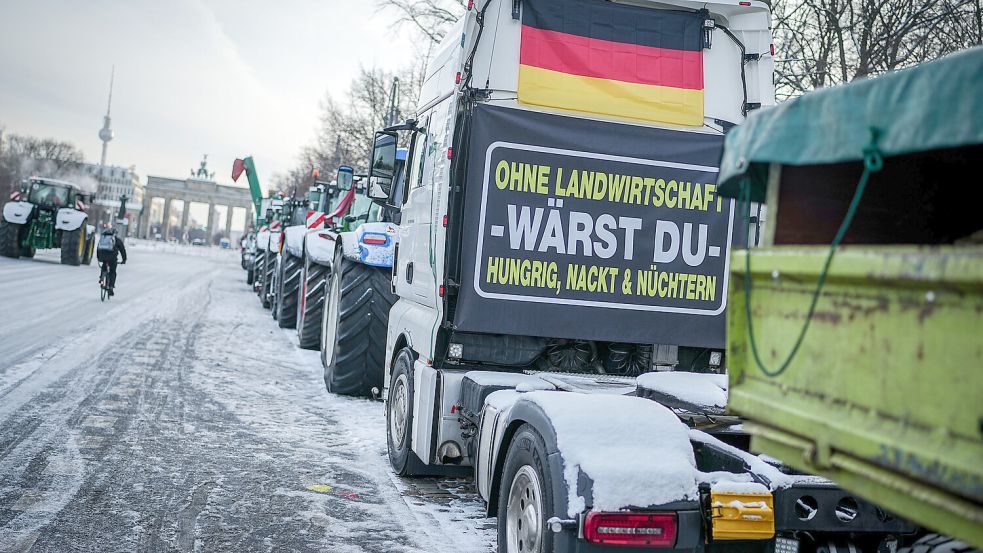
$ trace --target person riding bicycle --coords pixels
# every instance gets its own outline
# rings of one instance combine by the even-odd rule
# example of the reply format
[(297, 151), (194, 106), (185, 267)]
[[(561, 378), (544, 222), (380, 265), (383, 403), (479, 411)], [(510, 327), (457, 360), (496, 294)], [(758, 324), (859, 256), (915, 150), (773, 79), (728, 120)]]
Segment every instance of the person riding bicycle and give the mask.
[(115, 229), (111, 227), (102, 231), (97, 248), (97, 259), (108, 273), (108, 281), (106, 284), (109, 296), (113, 296), (117, 273), (117, 255), (122, 256), (122, 264), (126, 264), (127, 256), (123, 241), (117, 234)]

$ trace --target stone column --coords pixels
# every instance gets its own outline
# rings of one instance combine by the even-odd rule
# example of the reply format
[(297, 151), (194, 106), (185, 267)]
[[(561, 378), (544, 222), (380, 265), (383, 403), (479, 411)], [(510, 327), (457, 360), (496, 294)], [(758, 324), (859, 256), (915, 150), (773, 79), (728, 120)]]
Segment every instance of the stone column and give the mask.
[(215, 229), (212, 223), (215, 218), (215, 204), (210, 201), (208, 208), (208, 214), (206, 218), (207, 235), (205, 238), (205, 243), (211, 245), (212, 243), (212, 238), (215, 233)]
[(179, 237), (179, 241), (183, 241), (187, 229), (190, 207), (190, 201), (185, 198), (182, 216), (182, 220), (180, 228), (181, 236)]
[(224, 236), (231, 240), (231, 231), (232, 223), (233, 205), (226, 205), (226, 218)]
[(172, 198), (170, 197), (165, 197), (164, 208), (162, 222), (163, 229), (162, 230), (162, 237), (165, 242), (169, 239), (170, 229), (170, 222), (169, 224)]

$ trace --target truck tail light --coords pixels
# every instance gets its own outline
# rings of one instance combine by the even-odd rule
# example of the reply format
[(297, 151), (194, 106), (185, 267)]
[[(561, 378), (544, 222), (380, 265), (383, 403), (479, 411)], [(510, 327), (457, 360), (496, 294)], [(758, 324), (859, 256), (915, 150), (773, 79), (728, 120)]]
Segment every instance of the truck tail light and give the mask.
[(677, 527), (677, 518), (675, 513), (618, 513), (588, 512), (584, 524), (584, 538), (591, 543), (614, 545), (652, 547), (673, 547), (676, 541)]
[(362, 242), (367, 245), (384, 245), (388, 242), (387, 238), (383, 235), (370, 233), (365, 233), (362, 238)]

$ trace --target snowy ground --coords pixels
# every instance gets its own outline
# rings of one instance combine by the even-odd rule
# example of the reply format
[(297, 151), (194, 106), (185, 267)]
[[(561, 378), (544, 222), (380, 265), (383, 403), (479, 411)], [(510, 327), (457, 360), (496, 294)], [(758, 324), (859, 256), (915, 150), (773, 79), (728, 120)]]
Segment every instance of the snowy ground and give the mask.
[(100, 303), (96, 268), (59, 266), (56, 252), (40, 253), (35, 260), (0, 259), (0, 486), (0, 551), (467, 551), (491, 551), (494, 541), (494, 521), (483, 517), (483, 506), (466, 482), (450, 480), (402, 480), (391, 475), (385, 455), (383, 404), (326, 394), (317, 353), (298, 350), (293, 332), (280, 330), (244, 282), (236, 251), (134, 242), (128, 264), (120, 267), (116, 298)]

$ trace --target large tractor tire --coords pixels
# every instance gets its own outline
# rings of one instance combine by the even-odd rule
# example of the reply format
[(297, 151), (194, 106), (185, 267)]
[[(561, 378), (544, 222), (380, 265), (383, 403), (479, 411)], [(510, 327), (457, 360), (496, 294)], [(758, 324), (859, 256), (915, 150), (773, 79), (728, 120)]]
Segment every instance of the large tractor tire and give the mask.
[(252, 271), (253, 281), (252, 281), (254, 292), (258, 294), (262, 284), (262, 279), (264, 268), (265, 251), (259, 251), (258, 249), (253, 261)]
[(20, 254), (21, 257), (29, 258), (33, 258), (36, 253), (36, 248), (30, 245), (26, 245), (21, 247)]
[(265, 250), (264, 255), (262, 282), (262, 286), (260, 290), (260, 298), (262, 302), (262, 306), (267, 309), (271, 307), (269, 292), (273, 281), (274, 273), (276, 269), (276, 254), (269, 250)]
[(254, 267), (250, 265), (247, 269), (246, 280), (247, 285), (253, 285), (255, 278)]
[(325, 295), (325, 286), (328, 267), (314, 262), (309, 258), (305, 258), (305, 264), (302, 272), (303, 284), (298, 292), (297, 323), (299, 346), (304, 349), (318, 350), (320, 346), (321, 328)]
[(295, 328), (297, 322), (298, 292), (301, 288), (302, 259), (291, 254), (285, 248), (281, 255), (279, 278), (277, 284), (277, 306), (276, 317), (279, 328)]
[(391, 290), (391, 269), (369, 266), (346, 259), (339, 248), (334, 260), (331, 277), (328, 281), (321, 335), (321, 358), (324, 369), (324, 379), (327, 390), (337, 394), (370, 397), (374, 388), (382, 390), (385, 352), (389, 311), (395, 300)]
[(82, 263), (85, 246), (85, 230), (84, 226), (72, 231), (62, 231), (61, 240), (61, 263), (67, 265), (78, 266)]
[(93, 233), (86, 241), (82, 262), (85, 265), (91, 265), (94, 254), (96, 240), (97, 234)]
[(15, 259), (21, 256), (22, 250), (20, 243), (20, 236), (22, 225), (17, 224), (6, 221), (0, 221), (0, 255)]

